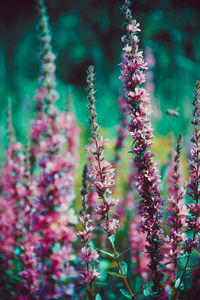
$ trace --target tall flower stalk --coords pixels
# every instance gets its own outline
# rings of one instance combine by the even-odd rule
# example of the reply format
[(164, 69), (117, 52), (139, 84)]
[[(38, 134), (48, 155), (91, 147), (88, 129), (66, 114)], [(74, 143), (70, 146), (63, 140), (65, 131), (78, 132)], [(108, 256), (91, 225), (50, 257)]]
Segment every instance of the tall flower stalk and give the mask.
[(12, 276), (18, 272), (20, 247), (23, 234), (23, 227), (24, 213), (23, 209), (24, 189), (23, 183), (24, 169), (24, 156), (22, 150), (22, 144), (16, 141), (16, 139), (13, 127), (11, 113), (11, 106), (9, 101), (8, 109), (7, 126), (9, 144), (8, 142), (8, 149), (6, 152), (6, 160), (3, 165), (1, 177), (0, 181), (1, 185), (0, 206), (0, 242), (1, 278), (0, 290), (4, 293), (8, 292), (9, 297), (11, 298), (10, 290), (6, 291), (8, 286), (11, 285), (14, 290), (17, 289), (18, 283), (18, 276), (16, 276), (14, 280), (9, 281), (9, 276)]
[(21, 217), (23, 219), (22, 201), (24, 194), (24, 188), (22, 182), (23, 177), (24, 173), (24, 156), (22, 152), (22, 144), (16, 141), (15, 135), (12, 123), (10, 102), (9, 101), (7, 123), (9, 144), (8, 146), (8, 150), (6, 153), (6, 161), (3, 166), (1, 183), (2, 185), (1, 208), (1, 212), (0, 227), (2, 229), (1, 236), (2, 234), (1, 249), (6, 252), (4, 254), (9, 257), (13, 257), (14, 249), (15, 247), (19, 247), (20, 240), (22, 236), (22, 227), (20, 221)]
[(24, 161), (25, 167), (23, 179), (24, 193), (24, 200), (23, 207), (24, 217), (22, 221), (23, 231), (22, 239), (20, 244), (20, 248), (21, 252), (20, 256), (22, 264), (22, 269), (19, 274), (21, 278), (20, 287), (18, 293), (22, 297), (28, 294), (32, 297), (38, 291), (39, 287), (39, 274), (37, 266), (38, 261), (35, 254), (35, 250), (40, 240), (40, 236), (38, 232), (34, 232), (31, 227), (31, 221), (33, 212), (32, 197), (35, 193), (36, 188), (37, 190), (36, 183), (31, 176), (30, 151), (30, 142), (31, 141), (27, 140), (25, 152), (25, 157)]
[[(95, 104), (96, 100), (94, 96), (95, 95), (94, 80), (94, 68), (95, 67), (91, 66), (88, 68), (87, 79), (88, 89), (87, 87), (89, 104), (88, 107), (90, 111), (90, 115), (89, 122), (91, 126), (91, 144), (85, 148), (91, 154), (91, 162), (88, 167), (88, 175), (90, 179), (91, 184), (95, 191), (98, 195), (99, 201), (102, 201), (102, 203), (98, 205), (95, 210), (97, 214), (101, 215), (103, 220), (101, 226), (101, 227), (106, 233), (111, 242), (111, 244), (114, 254), (115, 259), (122, 275), (124, 275), (118, 256), (115, 246), (113, 236), (119, 226), (119, 221), (111, 216), (111, 209), (116, 205), (118, 201), (112, 198), (112, 193), (111, 189), (114, 184), (114, 169), (112, 168), (112, 164), (108, 163), (105, 159), (103, 151), (108, 142), (107, 140), (103, 140), (99, 135), (98, 131), (99, 127), (96, 121), (97, 113), (96, 114)], [(136, 299), (130, 288), (125, 275), (123, 279), (130, 295), (134, 299)]]
[(83, 227), (83, 231), (78, 231), (78, 235), (80, 238), (82, 245), (83, 245), (80, 251), (79, 260), (82, 261), (85, 266), (85, 270), (81, 272), (81, 275), (85, 282), (89, 284), (89, 291), (90, 297), (94, 298), (93, 290), (92, 286), (92, 282), (96, 280), (99, 276), (99, 274), (95, 268), (96, 267), (92, 267), (92, 262), (97, 261), (98, 261), (99, 254), (98, 254), (96, 250), (89, 245), (89, 243), (92, 237), (92, 232), (94, 229), (93, 223), (92, 219), (90, 215), (90, 208), (89, 206), (87, 197), (88, 193), (88, 187), (87, 183), (88, 179), (88, 169), (87, 165), (85, 165), (83, 171), (82, 180), (82, 184), (83, 186), (81, 191), (82, 201), (82, 210), (80, 215), (80, 219), (82, 223)]
[(184, 180), (182, 176), (180, 158), (181, 152), (183, 145), (183, 139), (182, 134), (180, 134), (177, 145), (175, 155), (172, 154), (172, 163), (168, 172), (170, 177), (169, 180), (168, 194), (169, 194), (167, 203), (169, 205), (167, 209), (168, 213), (167, 223), (169, 227), (169, 231), (166, 238), (166, 242), (170, 247), (169, 251), (166, 256), (168, 257), (170, 261), (174, 263), (174, 282), (176, 282), (177, 273), (178, 261), (180, 257), (183, 252), (182, 248), (183, 244), (186, 239), (186, 236), (184, 232), (186, 224), (186, 216), (188, 215), (188, 211), (184, 200), (184, 196), (185, 192), (183, 186)]
[[(72, 284), (64, 285), (63, 281), (70, 277), (75, 277), (76, 273), (71, 263), (73, 256), (72, 242), (76, 241), (76, 235), (74, 229), (77, 219), (72, 204), (75, 197), (74, 188), (74, 174), (75, 162), (73, 158), (74, 153), (71, 144), (69, 145), (68, 132), (72, 125), (64, 118), (55, 105), (58, 95), (56, 90), (55, 63), (55, 56), (52, 51), (51, 42), (51, 35), (49, 29), (48, 19), (43, 0), (38, 0), (39, 29), (40, 35), (41, 51), (40, 55), (41, 61), (40, 87), (37, 94), (38, 105), (36, 118), (31, 127), (31, 137), (33, 142), (31, 162), (33, 167), (36, 163), (39, 173), (36, 179), (37, 185), (37, 192), (34, 196), (36, 200), (33, 205), (34, 212), (32, 216), (31, 226), (32, 230), (40, 233), (40, 239), (37, 247), (35, 251), (38, 261), (38, 268), (41, 275), (40, 289), (39, 294), (50, 298), (54, 297), (69, 296), (74, 293)], [(37, 157), (36, 162), (32, 159)]]
[(192, 237), (187, 239), (184, 246), (184, 250), (188, 253), (188, 257), (181, 277), (177, 288), (174, 295), (173, 300), (177, 299), (179, 295), (183, 280), (187, 271), (191, 257), (192, 252), (195, 248), (199, 247), (200, 220), (200, 205), (199, 201), (200, 197), (200, 189), (199, 185), (200, 179), (200, 119), (199, 115), (200, 107), (200, 81), (197, 81), (193, 103), (194, 108), (193, 111), (193, 116), (192, 123), (194, 126), (194, 134), (191, 140), (193, 145), (191, 152), (191, 157), (189, 163), (189, 174), (190, 172), (189, 182), (187, 186), (187, 193), (192, 199), (188, 205), (189, 213), (187, 220), (187, 229), (192, 232)]
[(40, 148), (39, 142), (41, 134), (46, 131), (49, 126), (54, 126), (54, 119), (57, 114), (57, 110), (54, 104), (59, 97), (58, 93), (56, 89), (56, 77), (55, 72), (56, 68), (55, 61), (56, 57), (52, 50), (51, 42), (52, 38), (50, 31), (49, 26), (48, 18), (45, 5), (43, 0), (37, 0), (37, 9), (39, 20), (38, 25), (40, 48), (40, 70), (39, 83), (40, 85), (36, 92), (35, 100), (36, 104), (36, 117), (32, 124), (31, 128), (32, 148), (31, 163), (32, 169), (35, 165), (37, 155)]
[(129, 132), (133, 139), (133, 145), (130, 152), (133, 154), (133, 163), (137, 171), (137, 188), (141, 198), (138, 209), (138, 213), (142, 216), (144, 220), (141, 224), (142, 230), (147, 233), (147, 243), (146, 248), (150, 258), (149, 268), (151, 269), (153, 285), (152, 290), (152, 297), (159, 299), (161, 291), (161, 283), (163, 276), (159, 266), (159, 264), (162, 259), (161, 249), (162, 243), (162, 234), (161, 227), (159, 222), (161, 218), (161, 208), (163, 204), (160, 189), (160, 177), (154, 162), (153, 161), (153, 155), (151, 152), (153, 133), (149, 117), (151, 110), (149, 95), (147, 91), (143, 88), (139, 86), (146, 81), (143, 70), (147, 68), (147, 67), (143, 60), (142, 51), (139, 51), (138, 46), (139, 39), (136, 32), (140, 31), (138, 23), (133, 18), (129, 7), (131, 2), (125, 1), (123, 8), (126, 20), (125, 23), (126, 34), (121, 38), (126, 47), (123, 48), (122, 71), (120, 79), (124, 86), (126, 99), (131, 120), (128, 126)]

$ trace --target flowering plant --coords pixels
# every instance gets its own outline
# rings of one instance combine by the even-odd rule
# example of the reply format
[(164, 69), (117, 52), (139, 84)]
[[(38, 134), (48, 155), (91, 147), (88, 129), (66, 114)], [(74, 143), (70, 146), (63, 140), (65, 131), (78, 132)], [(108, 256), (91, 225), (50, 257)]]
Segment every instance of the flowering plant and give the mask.
[[(51, 31), (44, 0), (37, 0), (38, 26), (40, 49), (40, 65), (39, 84), (35, 98), (35, 116), (31, 123), (30, 131), (25, 148), (17, 140), (12, 123), (12, 113), (10, 101), (8, 107), (7, 129), (9, 142), (2, 168), (0, 182), (0, 274), (0, 299), (40, 300), (47, 299), (87, 299), (91, 300), (110, 299), (183, 299), (190, 291), (186, 278), (190, 277), (192, 291), (196, 296), (199, 291), (199, 260), (194, 258), (199, 254), (200, 220), (200, 156), (200, 81), (197, 81), (193, 104), (193, 127), (192, 147), (188, 160), (188, 181), (184, 177), (182, 161), (183, 143), (183, 134), (179, 135), (175, 151), (171, 137), (171, 148), (164, 178), (160, 173), (160, 168), (155, 161), (155, 156), (152, 149), (154, 137), (150, 116), (152, 111), (150, 96), (154, 97), (153, 72), (149, 70), (139, 46), (140, 25), (132, 16), (129, 0), (125, 0), (122, 9), (125, 16), (120, 80), (123, 88), (117, 104), (120, 112), (120, 121), (116, 128), (116, 139), (113, 147), (109, 149), (110, 141), (103, 138), (105, 133), (101, 129), (97, 120), (95, 81), (94, 66), (88, 66), (86, 82), (88, 98), (90, 139), (84, 148), (88, 155), (82, 173), (81, 202), (79, 199), (77, 186), (80, 182), (79, 169), (80, 171), (79, 152), (79, 134), (82, 129), (78, 124), (71, 105), (72, 97), (69, 92), (67, 110), (61, 111), (55, 103), (59, 98), (56, 86), (56, 57), (53, 52)], [(154, 67), (155, 61), (152, 50), (147, 47), (146, 54), (150, 67)], [(123, 160), (128, 151), (132, 158), (128, 169)], [(127, 141), (133, 143), (127, 152)]]

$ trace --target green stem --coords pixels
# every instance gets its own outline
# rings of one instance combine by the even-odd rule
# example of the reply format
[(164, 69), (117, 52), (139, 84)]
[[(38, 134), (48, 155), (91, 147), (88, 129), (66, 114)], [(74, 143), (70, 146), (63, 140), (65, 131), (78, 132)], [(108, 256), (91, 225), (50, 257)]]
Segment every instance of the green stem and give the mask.
[[(118, 258), (118, 255), (115, 247), (112, 243), (112, 248), (114, 252), (115, 259), (119, 268), (121, 274), (125, 276), (125, 274), (123, 272), (120, 262)], [(129, 292), (129, 295), (130, 293), (132, 299), (135, 299), (135, 296), (131, 290), (131, 289), (128, 283), (126, 278), (124, 276), (123, 279), (127, 288)]]

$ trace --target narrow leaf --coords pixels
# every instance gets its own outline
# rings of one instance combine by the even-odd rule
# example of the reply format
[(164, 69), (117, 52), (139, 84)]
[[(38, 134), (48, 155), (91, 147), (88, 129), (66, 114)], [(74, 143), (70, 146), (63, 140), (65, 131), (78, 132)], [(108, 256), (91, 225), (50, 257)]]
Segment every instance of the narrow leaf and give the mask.
[(152, 293), (151, 289), (153, 285), (151, 282), (149, 283), (144, 286), (144, 290), (143, 291), (145, 297), (146, 295), (146, 297), (151, 295)]
[(118, 257), (119, 257), (130, 251), (131, 251), (132, 248), (129, 248), (127, 249), (121, 253), (119, 253)]
[(124, 261), (123, 261), (119, 264), (121, 264), (121, 268), (122, 268), (123, 275), (127, 275), (127, 263)]
[(95, 298), (95, 300), (101, 300), (102, 299), (100, 294), (98, 293)]
[(114, 247), (115, 237), (115, 235), (113, 234), (108, 237), (108, 238), (112, 246)]
[(104, 250), (103, 250), (96, 248), (96, 250), (100, 252), (113, 258), (114, 256), (115, 255), (111, 253)]
[(108, 274), (112, 275), (117, 277), (126, 278), (126, 276), (115, 272), (110, 272), (109, 270)]
[(125, 297), (129, 299), (133, 299), (132, 298), (129, 292), (123, 289), (120, 289), (121, 294)]
[(199, 255), (198, 251), (194, 249), (193, 251), (198, 257)]
[(181, 286), (180, 283), (181, 279), (179, 278), (178, 278), (175, 283), (175, 288), (178, 288), (179, 286), (180, 285), (180, 289), (183, 289), (184, 287), (183, 281), (182, 283), (181, 281)]

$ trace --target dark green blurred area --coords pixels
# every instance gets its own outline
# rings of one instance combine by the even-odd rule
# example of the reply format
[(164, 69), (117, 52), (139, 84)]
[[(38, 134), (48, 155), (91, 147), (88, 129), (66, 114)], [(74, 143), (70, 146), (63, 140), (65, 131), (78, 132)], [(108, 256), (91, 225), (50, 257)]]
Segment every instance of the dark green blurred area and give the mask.
[[(121, 85), (118, 78), (120, 73), (119, 65), (122, 45), (121, 41), (123, 16), (120, 6), (123, 2), (118, 0), (79, 0), (75, 1), (63, 0), (51, 0), (46, 1), (53, 37), (53, 48), (57, 56), (57, 67), (58, 89), (60, 94), (59, 107), (64, 109), (68, 90), (72, 88), (73, 100), (73, 108), (77, 116), (79, 123), (86, 127), (88, 115), (86, 94), (84, 89), (85, 85), (86, 69), (89, 64), (94, 64), (96, 69), (97, 109), (99, 116), (98, 120), (101, 125), (109, 128), (111, 136), (115, 134), (114, 130), (119, 118), (118, 114), (117, 101)], [(141, 50), (149, 46), (154, 53), (156, 64), (154, 70), (155, 100), (162, 113), (162, 119), (152, 121), (158, 135), (167, 135), (172, 125), (176, 135), (181, 131), (184, 135), (189, 134), (192, 104), (195, 82), (200, 76), (200, 4), (196, 1), (158, 1), (138, 0), (133, 3), (133, 15), (141, 25), (140, 42)], [(4, 148), (7, 98), (12, 96), (13, 108), (13, 117), (18, 139), (23, 141), (28, 133), (29, 129), (29, 121), (34, 115), (34, 105), (33, 100), (34, 92), (38, 85), (37, 78), (39, 71), (39, 61), (38, 57), (39, 49), (36, 27), (37, 20), (34, 1), (9, 1), (1, 4), (0, 33), (0, 96), (1, 112), (0, 131), (1, 149)], [(171, 124), (169, 117), (164, 113), (167, 108), (179, 109), (180, 117)]]

